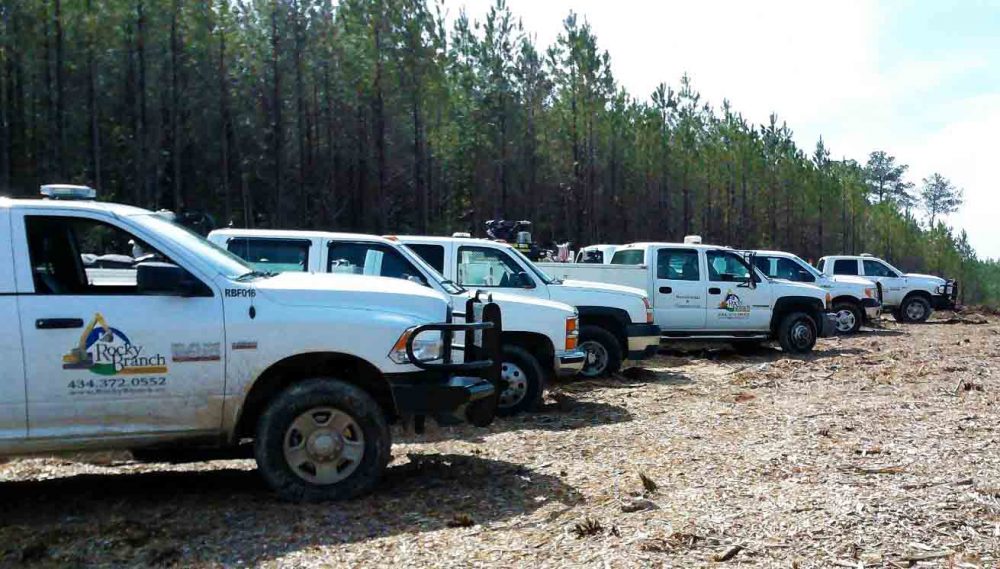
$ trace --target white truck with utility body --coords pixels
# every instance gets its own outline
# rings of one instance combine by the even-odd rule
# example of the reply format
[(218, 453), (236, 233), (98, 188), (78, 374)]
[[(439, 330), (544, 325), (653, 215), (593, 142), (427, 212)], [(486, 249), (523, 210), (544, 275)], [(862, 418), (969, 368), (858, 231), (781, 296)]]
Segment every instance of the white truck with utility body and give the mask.
[[(8, 324), (0, 332), (0, 456), (126, 448), (139, 460), (183, 462), (219, 458), (255, 457), (262, 477), (283, 499), (311, 501), (352, 497), (372, 489), (390, 459), (390, 423), (406, 421), (420, 431), (427, 416), (447, 425), (463, 421), (486, 426), (495, 415), (499, 368), (500, 310), (490, 303), (469, 306), (484, 322), (453, 324), (449, 299), (435, 290), (395, 279), (322, 274), (263, 274), (199, 236), (153, 212), (124, 205), (63, 199), (27, 200), (0, 198), (0, 318)], [(74, 188), (58, 187), (46, 193), (53, 198), (77, 197)], [(85, 266), (107, 255), (116, 255), (113, 266)], [(456, 336), (466, 337), (463, 361), (459, 361)], [(144, 253), (133, 264), (126, 261), (138, 249)]]
[(846, 276), (859, 276), (876, 282), (880, 290), (883, 308), (892, 313), (897, 322), (918, 323), (926, 321), (935, 309), (954, 309), (958, 298), (958, 282), (931, 275), (910, 273), (904, 273), (882, 259), (866, 254), (860, 255), (841, 255), (827, 256), (820, 259), (819, 268), (825, 275)]
[(810, 284), (820, 287), (831, 294), (836, 331), (841, 334), (852, 334), (857, 332), (864, 322), (871, 323), (877, 320), (881, 313), (881, 305), (877, 286), (873, 281), (855, 276), (824, 274), (799, 257), (791, 253), (780, 251), (756, 250), (747, 252), (751, 257), (753, 265), (770, 278)]
[(584, 377), (596, 377), (617, 372), (625, 359), (634, 361), (651, 357), (658, 350), (660, 330), (653, 322), (653, 316), (644, 290), (600, 283), (554, 279), (541, 270), (519, 250), (504, 242), (466, 237), (390, 236), (408, 246), (447, 278), (468, 287), (556, 301), (576, 307), (580, 320), (580, 347), (586, 354), (587, 360), (581, 373)]
[[(261, 270), (283, 272), (340, 273), (391, 277), (413, 281), (450, 297), (456, 306), (455, 318), (461, 318), (466, 301), (477, 293), (446, 279), (414, 252), (398, 242), (372, 235), (310, 231), (223, 229), (211, 232), (207, 238)], [(498, 400), (498, 414), (507, 415), (535, 407), (541, 399), (545, 385), (552, 376), (573, 376), (582, 369), (586, 355), (578, 348), (578, 320), (575, 308), (562, 303), (509, 295), (498, 292), (489, 296), (502, 310), (504, 321), (502, 337), (501, 378), (505, 383)]]
[(812, 351), (817, 338), (834, 334), (833, 316), (827, 314), (832, 298), (825, 290), (806, 284), (772, 279), (752, 268), (744, 256), (729, 248), (702, 244), (698, 238), (690, 238), (684, 243), (638, 243), (621, 246), (615, 252), (611, 265), (545, 263), (544, 268), (557, 276), (636, 286), (641, 284), (651, 299), (656, 323), (662, 330), (665, 339), (723, 340), (741, 348), (776, 339), (786, 352), (799, 354)]

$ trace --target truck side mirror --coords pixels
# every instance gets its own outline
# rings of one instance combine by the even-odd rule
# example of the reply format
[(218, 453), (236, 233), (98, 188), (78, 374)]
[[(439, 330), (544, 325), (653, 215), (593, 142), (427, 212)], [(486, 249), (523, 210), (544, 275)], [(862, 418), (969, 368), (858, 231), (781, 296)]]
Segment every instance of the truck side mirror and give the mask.
[(136, 266), (137, 291), (141, 294), (154, 295), (173, 295), (185, 297), (197, 296), (204, 294), (204, 286), (186, 270), (174, 264), (165, 262), (143, 262)]
[(536, 288), (533, 280), (527, 272), (521, 271), (516, 274), (516, 280), (515, 285), (520, 288), (529, 289)]

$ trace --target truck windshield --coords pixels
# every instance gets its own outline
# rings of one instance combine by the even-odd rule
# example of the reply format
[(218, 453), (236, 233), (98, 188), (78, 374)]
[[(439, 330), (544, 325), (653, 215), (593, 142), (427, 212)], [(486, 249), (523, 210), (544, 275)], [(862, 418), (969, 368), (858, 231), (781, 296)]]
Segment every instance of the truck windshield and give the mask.
[(561, 284), (561, 280), (551, 277), (539, 268), (519, 250), (512, 247), (508, 249), (514, 252), (515, 256), (519, 257), (521, 262), (525, 265), (540, 279), (546, 284)]
[(791, 257), (802, 267), (816, 278), (819, 278), (823, 276), (821, 272), (805, 261), (797, 256)]
[(130, 219), (152, 233), (176, 245), (177, 247), (191, 252), (210, 265), (220, 274), (232, 279), (258, 273), (254, 269), (241, 259), (211, 242), (194, 232), (155, 213), (132, 215)]

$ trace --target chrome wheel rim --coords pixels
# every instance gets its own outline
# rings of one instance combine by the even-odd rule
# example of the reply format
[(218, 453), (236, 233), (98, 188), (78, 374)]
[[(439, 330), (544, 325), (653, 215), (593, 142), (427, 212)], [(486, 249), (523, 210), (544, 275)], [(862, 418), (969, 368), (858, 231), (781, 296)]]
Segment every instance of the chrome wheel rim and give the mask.
[(609, 355), (607, 349), (601, 343), (594, 341), (585, 341), (580, 344), (580, 349), (586, 354), (586, 358), (584, 366), (580, 374), (586, 377), (597, 377), (604, 373), (608, 365)]
[(520, 367), (513, 363), (509, 362), (502, 362), (501, 367), (501, 378), (505, 381), (507, 386), (500, 395), (498, 405), (501, 408), (509, 408), (514, 406), (521, 402), (526, 396), (528, 389), (528, 384), (527, 375)]
[(793, 327), (791, 331), (791, 339), (797, 348), (803, 349), (809, 346), (813, 340), (813, 332), (811, 327), (804, 321), (798, 321)]
[(844, 309), (837, 312), (836, 316), (837, 322), (836, 326), (838, 331), (842, 333), (849, 332), (853, 330), (857, 321), (854, 312), (848, 309)]
[(906, 313), (907, 317), (911, 320), (919, 320), (923, 318), (925, 313), (925, 306), (920, 302), (914, 301), (907, 304)]
[(360, 465), (364, 455), (364, 436), (362, 430), (355, 419), (343, 411), (330, 407), (317, 407), (304, 412), (295, 419), (286, 431), (284, 439), (284, 456), (287, 464), (297, 476), (313, 484), (324, 485), (336, 484), (348, 478)]

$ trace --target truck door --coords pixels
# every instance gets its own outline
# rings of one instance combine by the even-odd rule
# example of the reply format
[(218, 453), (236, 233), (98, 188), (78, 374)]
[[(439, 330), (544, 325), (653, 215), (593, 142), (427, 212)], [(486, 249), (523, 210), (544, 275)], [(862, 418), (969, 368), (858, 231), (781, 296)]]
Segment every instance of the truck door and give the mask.
[(751, 268), (743, 258), (731, 251), (719, 250), (706, 251), (708, 284), (707, 291), (706, 329), (726, 331), (763, 331), (769, 329), (771, 312), (771, 291), (768, 282), (759, 282), (756, 287), (749, 286), (748, 280), (751, 276)]
[(894, 270), (878, 260), (870, 259), (862, 259), (863, 276), (881, 284), (883, 295), (883, 303), (889, 306), (900, 306), (905, 294), (905, 278)]
[(654, 303), (655, 321), (664, 331), (701, 329), (705, 326), (707, 292), (697, 250), (691, 249), (660, 248), (655, 251), (655, 263)]
[(0, 323), (0, 360), (3, 364), (0, 368), (0, 440), (23, 439), (27, 434), (25, 392), (21, 332), (18, 323), (17, 297), (14, 276), (14, 267), (10, 244), (11, 234), (9, 209), (0, 209)]
[(38, 209), (13, 217), (21, 331), (24, 345), (29, 438), (154, 435), (158, 433), (216, 435), (221, 430), (224, 383), (222, 297), (205, 278), (188, 269), (191, 287), (175, 293), (146, 294), (137, 282), (139, 265), (159, 267), (175, 261), (147, 244), (143, 239), (122, 227), (120, 220), (86, 212), (53, 214), (51, 209)]

